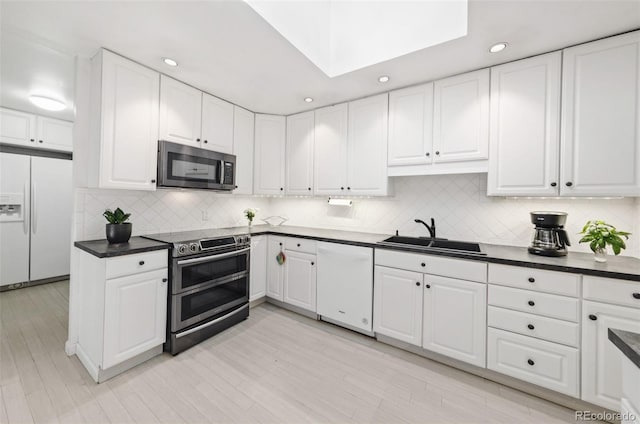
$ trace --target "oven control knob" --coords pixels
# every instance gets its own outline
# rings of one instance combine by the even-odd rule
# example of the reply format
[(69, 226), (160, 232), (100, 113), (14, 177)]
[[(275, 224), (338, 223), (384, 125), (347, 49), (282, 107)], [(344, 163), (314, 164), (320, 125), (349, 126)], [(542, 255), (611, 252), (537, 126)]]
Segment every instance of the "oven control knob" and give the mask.
[(191, 243), (189, 246), (189, 250), (194, 253), (198, 251), (199, 247), (197, 243)]
[(188, 246), (184, 244), (180, 244), (177, 248), (178, 254), (183, 254), (187, 253), (188, 247)]

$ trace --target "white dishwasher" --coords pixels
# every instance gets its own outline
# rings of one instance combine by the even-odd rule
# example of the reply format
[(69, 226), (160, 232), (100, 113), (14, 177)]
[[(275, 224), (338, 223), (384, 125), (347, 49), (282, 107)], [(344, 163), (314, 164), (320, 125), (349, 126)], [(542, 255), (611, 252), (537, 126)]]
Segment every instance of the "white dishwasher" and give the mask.
[(319, 242), (317, 246), (317, 312), (323, 320), (347, 327), (356, 331), (372, 334), (373, 273), (373, 248), (354, 246), (335, 243)]

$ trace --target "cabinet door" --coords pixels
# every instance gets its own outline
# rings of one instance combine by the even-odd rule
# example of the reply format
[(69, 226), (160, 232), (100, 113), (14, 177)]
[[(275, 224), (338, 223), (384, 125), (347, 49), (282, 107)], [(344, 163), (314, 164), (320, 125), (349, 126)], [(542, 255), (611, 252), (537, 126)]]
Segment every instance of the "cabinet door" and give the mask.
[(286, 261), (284, 265), (284, 278), (283, 301), (289, 304), (314, 312), (316, 311), (316, 255), (286, 250)]
[(167, 269), (133, 275), (106, 281), (105, 294), (104, 333), (104, 348), (102, 369), (106, 369), (151, 349), (165, 342), (167, 299)]
[(439, 163), (488, 159), (489, 121), (489, 69), (484, 69), (436, 81), (434, 85), (434, 134), (433, 138), (434, 162)]
[(284, 116), (256, 114), (255, 121), (254, 190), (254, 194), (284, 194), (285, 162), (285, 140), (286, 124)]
[(197, 147), (201, 147), (202, 92), (190, 86), (166, 76), (162, 74), (160, 89), (160, 139)]
[(561, 154), (562, 159), (561, 176), (561, 194), (569, 196), (640, 196), (640, 86), (640, 31), (631, 33), (577, 46), (564, 50), (563, 58)]
[(397, 90), (390, 93), (389, 98), (389, 129), (388, 166), (417, 165), (430, 164), (432, 160), (433, 120), (433, 82), (423, 85)]
[(0, 142), (5, 143), (24, 146), (33, 147), (35, 142), (36, 132), (36, 117), (35, 115), (3, 108), (0, 108)]
[(314, 130), (314, 112), (310, 111), (304, 113), (293, 115), (287, 117), (286, 168), (286, 190), (287, 194), (301, 195), (312, 195), (313, 181)]
[(66, 151), (72, 151), (73, 147), (73, 123), (67, 121), (39, 116), (37, 119), (37, 142), (39, 147), (53, 150)]
[(640, 312), (636, 309), (611, 305), (588, 301), (583, 301), (582, 338), (582, 399), (591, 403), (605, 407), (615, 411), (619, 411), (622, 394), (622, 362), (624, 355), (608, 338), (608, 329), (613, 328), (631, 332), (640, 333)]
[(372, 332), (373, 273), (373, 249), (364, 247), (322, 242), (317, 242), (317, 314), (335, 321), (343, 323), (350, 327), (368, 332)]
[(558, 194), (559, 168), (559, 124), (561, 61), (561, 52), (547, 54), (491, 68), (491, 81), (490, 146), (487, 194), (503, 196), (536, 195), (553, 196)]
[(202, 92), (202, 102), (201, 147), (206, 149), (229, 154), (233, 154), (234, 105), (211, 95)]
[(387, 130), (388, 120), (388, 93), (356, 101), (349, 103), (347, 170), (348, 174), (347, 183), (347, 194), (362, 195), (386, 195), (388, 182), (387, 173), (387, 160), (388, 134)]
[(315, 110), (314, 171), (315, 194), (323, 195), (345, 194), (347, 186), (347, 135), (348, 107), (346, 103)]
[(277, 261), (277, 257), (280, 252), (284, 252), (284, 243), (285, 239), (280, 237), (270, 236), (268, 238), (266, 267), (267, 271), (266, 292), (267, 297), (270, 297), (283, 302), (284, 264), (280, 265)]
[(72, 161), (68, 160), (40, 157), (31, 157), (31, 196), (32, 200), (31, 219), (30, 268), (30, 281), (67, 275), (70, 273), (70, 258), (71, 232), (71, 223), (73, 212), (73, 200)]
[(404, 270), (376, 266), (374, 280), (374, 316), (373, 327), (375, 332), (418, 346), (422, 345), (422, 331), (423, 297), (422, 290), (423, 274)]
[(267, 236), (256, 236), (251, 238), (250, 272), (250, 302), (266, 296), (267, 267)]
[(232, 192), (235, 194), (253, 194), (254, 156), (254, 114), (246, 109), (234, 106), (233, 152), (236, 157), (236, 180), (237, 188)]
[(119, 188), (135, 190), (155, 190), (157, 160), (158, 120), (160, 75), (154, 71), (107, 51), (102, 51), (102, 103), (101, 142), (99, 184), (99, 188)]
[(481, 367), (485, 367), (486, 333), (486, 284), (429, 275), (424, 276), (424, 294), (423, 337), (422, 346), (426, 349)]

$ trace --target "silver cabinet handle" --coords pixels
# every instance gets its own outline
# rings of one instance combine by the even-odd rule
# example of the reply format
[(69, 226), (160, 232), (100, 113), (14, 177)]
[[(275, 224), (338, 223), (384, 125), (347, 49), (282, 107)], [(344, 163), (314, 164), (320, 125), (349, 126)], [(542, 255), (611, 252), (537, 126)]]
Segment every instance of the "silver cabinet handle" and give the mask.
[(213, 260), (220, 259), (232, 256), (238, 255), (238, 254), (250, 251), (250, 247), (222, 254), (206, 256), (207, 257), (202, 257), (191, 259), (181, 260), (176, 263), (179, 265), (183, 265), (199, 263), (206, 262)]
[(176, 339), (186, 336), (192, 333), (215, 324), (240, 312), (246, 310), (244, 309), (250, 308), (248, 304), (230, 313), (216, 319), (194, 328), (188, 330), (178, 334), (176, 334)]
[(36, 200), (37, 196), (36, 189), (36, 184), (32, 182), (32, 194), (31, 192), (32, 200), (31, 206), (32, 216), (31, 224), (32, 226), (32, 233), (35, 235), (37, 231), (37, 219), (38, 221), (37, 213), (37, 209)]
[(23, 186), (23, 207), (22, 211), (23, 225), (23, 230), (24, 234), (28, 234), (29, 230), (28, 228), (29, 214), (29, 210), (27, 207), (28, 202), (29, 204), (28, 189), (28, 184), (26, 181)]

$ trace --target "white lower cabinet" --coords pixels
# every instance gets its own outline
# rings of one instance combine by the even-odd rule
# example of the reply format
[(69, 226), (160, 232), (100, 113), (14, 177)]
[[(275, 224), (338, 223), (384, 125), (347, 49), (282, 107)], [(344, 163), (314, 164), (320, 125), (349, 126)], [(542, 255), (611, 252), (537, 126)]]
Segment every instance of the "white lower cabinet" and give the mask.
[(422, 344), (423, 348), (432, 351), (481, 367), (485, 367), (486, 325), (486, 284), (429, 275), (424, 275), (423, 336)]
[(487, 368), (519, 379), (534, 384), (575, 397), (579, 397), (579, 353), (578, 349), (501, 330), (488, 328)]
[(316, 255), (287, 250), (285, 251), (286, 259), (284, 270), (284, 279), (283, 302), (314, 312), (316, 311)]
[(608, 338), (608, 329), (611, 328), (640, 333), (640, 309), (606, 304), (598, 302), (583, 301), (582, 356), (582, 399), (590, 402), (619, 412), (622, 395), (622, 362), (624, 355)]
[(267, 267), (267, 252), (268, 236), (256, 236), (251, 238), (250, 272), (250, 295), (249, 300), (252, 301), (262, 298), (266, 295)]
[(104, 353), (102, 366), (106, 369), (162, 344), (165, 342), (167, 302), (167, 271), (163, 269), (155, 271), (132, 275), (106, 281), (105, 291), (104, 340)]
[(372, 306), (373, 296), (373, 249), (363, 247), (324, 242), (317, 242), (317, 313), (322, 317), (337, 323), (341, 323), (353, 329), (369, 333), (372, 331), (372, 324), (373, 310)]
[(415, 272), (379, 266), (375, 266), (374, 275), (374, 307), (373, 328), (376, 333), (391, 337), (398, 340), (418, 346), (422, 345), (422, 329), (423, 297), (422, 292), (423, 274)]
[(102, 382), (162, 352), (162, 346), (166, 337), (166, 327), (168, 272), (168, 250), (162, 250), (121, 256), (113, 258), (99, 258), (76, 248), (75, 252), (78, 256), (78, 278), (81, 283), (79, 293), (79, 332), (76, 353), (83, 364), (96, 382)]
[(268, 236), (266, 268), (267, 272), (266, 285), (266, 296), (283, 302), (284, 270), (284, 264), (279, 264), (277, 258), (281, 251), (284, 253), (284, 249), (285, 237)]

